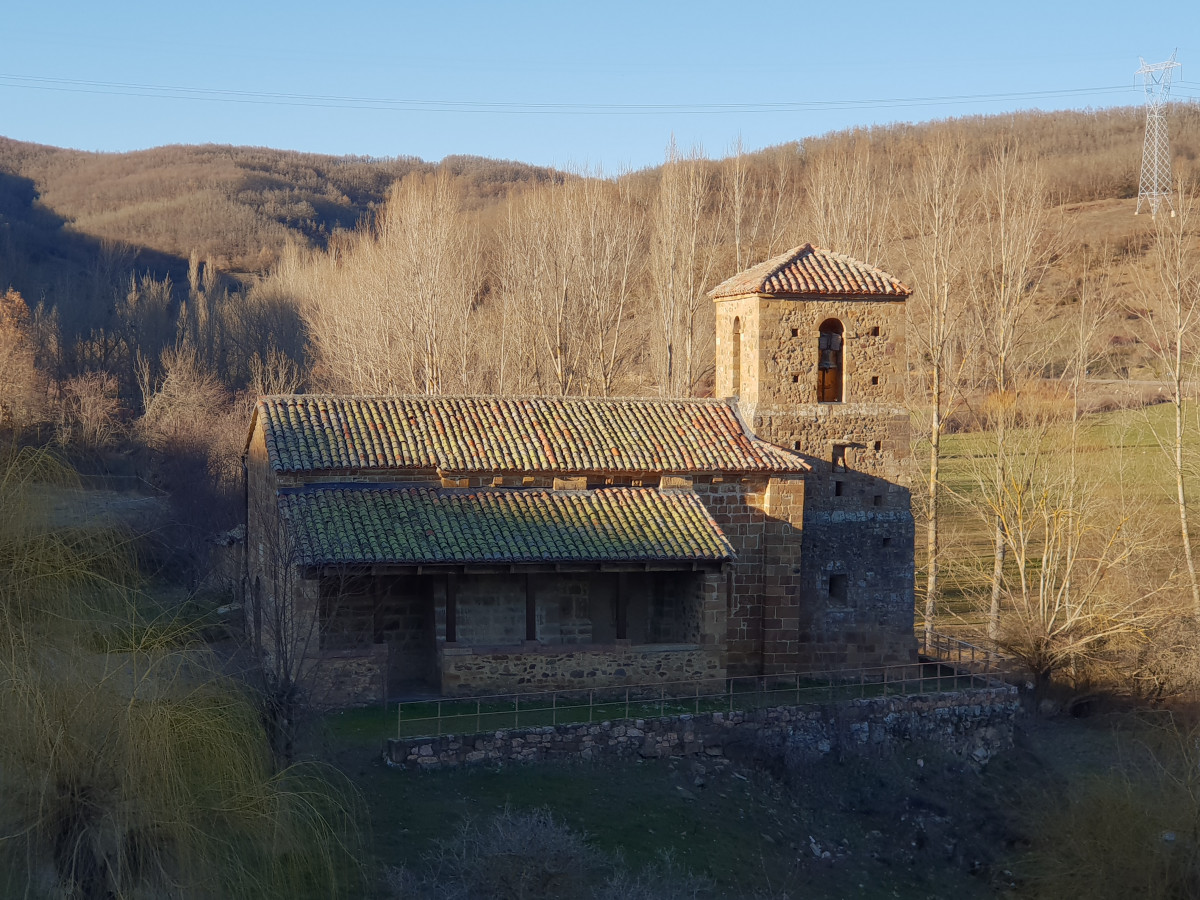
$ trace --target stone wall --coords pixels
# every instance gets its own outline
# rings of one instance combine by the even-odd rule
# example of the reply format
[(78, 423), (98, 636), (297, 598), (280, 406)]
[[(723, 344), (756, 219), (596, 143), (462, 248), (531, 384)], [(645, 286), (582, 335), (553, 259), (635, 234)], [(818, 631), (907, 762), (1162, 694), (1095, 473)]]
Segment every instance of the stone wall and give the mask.
[(543, 646), (534, 643), (514, 652), (499, 652), (443, 645), (439, 653), (442, 693), (448, 696), (470, 694), (524, 692), (539, 690), (566, 689), (701, 679), (723, 680), (726, 676), (723, 651), (716, 645), (664, 646), (632, 646), (619, 644), (603, 647), (572, 648)]
[(862, 699), (817, 706), (789, 707), (587, 724), (573, 724), (495, 732), (478, 735), (388, 740), (387, 759), (393, 766), (428, 769), (479, 763), (530, 762), (551, 759), (582, 759), (692, 756), (782, 759), (792, 766), (832, 753), (864, 753), (888, 751), (912, 742), (931, 744), (981, 763), (1011, 745), (1014, 720), (1020, 709), (1016, 689), (1008, 686), (931, 695)]

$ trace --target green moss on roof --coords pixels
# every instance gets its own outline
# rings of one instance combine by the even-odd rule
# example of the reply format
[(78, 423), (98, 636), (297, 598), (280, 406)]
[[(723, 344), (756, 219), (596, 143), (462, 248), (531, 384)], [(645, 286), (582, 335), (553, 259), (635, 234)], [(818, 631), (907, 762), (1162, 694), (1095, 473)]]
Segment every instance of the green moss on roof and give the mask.
[(453, 472), (730, 472), (795, 473), (808, 469), (798, 456), (755, 438), (744, 429), (729, 404), (721, 401), (604, 400), (577, 398), (404, 397), (382, 398), (296, 395), (261, 398), (257, 407), (272, 467), (281, 472), (377, 469), (440, 469)]
[(303, 489), (280, 494), (279, 502), (283, 519), (296, 544), (300, 563), (307, 565), (382, 564), (704, 561), (716, 562), (734, 559), (733, 549), (697, 496), (687, 492), (661, 492), (657, 489), (613, 488), (574, 492), (538, 490), (486, 490), (464, 491), (423, 488), (402, 489), (360, 487)]

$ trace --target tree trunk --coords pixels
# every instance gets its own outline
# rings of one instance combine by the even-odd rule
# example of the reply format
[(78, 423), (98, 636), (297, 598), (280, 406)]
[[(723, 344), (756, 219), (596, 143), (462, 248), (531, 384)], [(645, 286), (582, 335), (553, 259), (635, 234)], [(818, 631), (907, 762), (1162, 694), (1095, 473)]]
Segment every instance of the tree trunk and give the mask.
[[(1178, 508), (1180, 520), (1181, 538), (1185, 560), (1189, 576), (1193, 607), (1193, 614), (1200, 622), (1200, 583), (1198, 583), (1196, 567), (1190, 538), (1189, 515), (1184, 474), (1184, 400), (1182, 380), (1178, 374), (1182, 368), (1182, 359), (1178, 359), (1174, 386), (1175, 394), (1175, 409), (1174, 462)], [(1181, 338), (1177, 343), (1177, 347), (1182, 344)], [(1181, 350), (1177, 350), (1177, 355), (1181, 354)]]

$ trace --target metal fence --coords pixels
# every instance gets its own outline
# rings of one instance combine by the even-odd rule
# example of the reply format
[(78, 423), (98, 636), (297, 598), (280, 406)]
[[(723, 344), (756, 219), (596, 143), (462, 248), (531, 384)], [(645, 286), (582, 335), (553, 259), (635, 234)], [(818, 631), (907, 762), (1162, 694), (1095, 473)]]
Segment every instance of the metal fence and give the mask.
[(921, 631), (919, 635), (920, 644), (919, 653), (925, 658), (950, 665), (961, 671), (1001, 674), (1012, 670), (1013, 662), (1010, 658), (995, 650), (981, 647), (943, 633), (934, 631), (929, 633)]
[(397, 738), (476, 734), (508, 729), (642, 719), (690, 713), (731, 712), (783, 706), (796, 706), (862, 698), (925, 694), (993, 686), (1003, 683), (989, 669), (960, 671), (948, 664), (934, 662), (826, 671), (666, 682), (585, 689), (554, 690), (399, 702), (397, 706)]

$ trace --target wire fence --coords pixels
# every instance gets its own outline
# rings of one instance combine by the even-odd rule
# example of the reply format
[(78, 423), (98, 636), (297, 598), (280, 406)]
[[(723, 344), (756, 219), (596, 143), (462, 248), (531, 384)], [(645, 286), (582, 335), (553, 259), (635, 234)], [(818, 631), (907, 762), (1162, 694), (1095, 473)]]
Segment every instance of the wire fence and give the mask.
[(397, 739), (476, 734), (510, 729), (633, 720), (684, 714), (744, 711), (783, 706), (798, 706), (855, 699), (937, 693), (994, 686), (1003, 683), (993, 670), (985, 668), (960, 670), (939, 661), (830, 671), (690, 680), (584, 689), (552, 690), (456, 698), (404, 701), (397, 704)]

